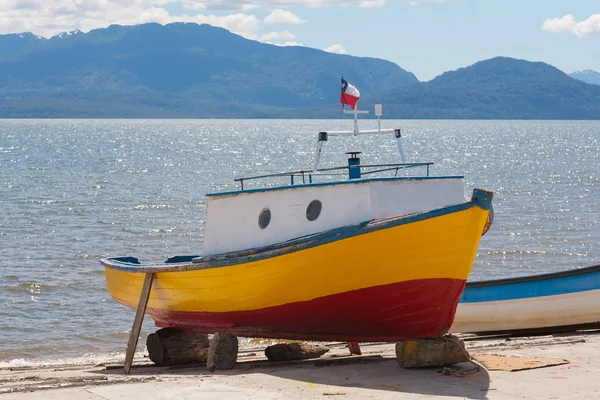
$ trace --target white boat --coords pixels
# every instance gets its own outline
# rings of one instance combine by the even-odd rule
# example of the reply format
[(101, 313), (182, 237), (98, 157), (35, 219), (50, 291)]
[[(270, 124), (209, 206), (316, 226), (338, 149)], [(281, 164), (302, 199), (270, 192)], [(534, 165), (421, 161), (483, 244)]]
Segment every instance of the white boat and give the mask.
[[(238, 178), (240, 189), (208, 194), (208, 208), (202, 255), (176, 256), (160, 262), (144, 263), (133, 257), (102, 258), (109, 292), (116, 301), (137, 311), (128, 349), (126, 372), (129, 368), (144, 313), (150, 314), (157, 326), (209, 333), (230, 333), (238, 336), (308, 340), (387, 341), (443, 335), (451, 325), (458, 300), (469, 275), (481, 236), (489, 228), (493, 193), (482, 189), (474, 189), (470, 197), (465, 197), (464, 176), (430, 176), (430, 163), (405, 163), (399, 129), (383, 129), (359, 130), (357, 120), (359, 112), (354, 106), (354, 129), (347, 131), (323, 131), (318, 133), (313, 168), (267, 175)], [(350, 152), (347, 166), (319, 169), (319, 161), (324, 145), (335, 137), (354, 136), (372, 133), (395, 140), (402, 163), (362, 165), (357, 152)], [(380, 118), (382, 109), (379, 104), (374, 111)], [(276, 186), (273, 179), (285, 180)]]
[(528, 331), (553, 330), (572, 330), (580, 328), (600, 326), (600, 265), (546, 274), (506, 279), (475, 282), (468, 282), (464, 291), (460, 298), (453, 324), (450, 331), (456, 333), (516, 333)]

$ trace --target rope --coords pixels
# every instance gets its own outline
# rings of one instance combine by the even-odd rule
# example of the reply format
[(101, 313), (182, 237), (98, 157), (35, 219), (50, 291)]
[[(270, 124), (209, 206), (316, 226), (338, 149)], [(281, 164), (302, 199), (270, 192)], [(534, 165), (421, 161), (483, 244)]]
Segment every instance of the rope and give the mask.
[(452, 342), (458, 346), (458, 347), (469, 360), (475, 367), (471, 369), (465, 370), (456, 370), (445, 366), (442, 370), (442, 375), (448, 375), (460, 377), (464, 377), (475, 373), (481, 370), (483, 370), (489, 373), (489, 372), (485, 366), (476, 360), (466, 351), (465, 347), (461, 344), (457, 338), (451, 335), (442, 337), (445, 343), (444, 350), (444, 363), (446, 363), (446, 348), (448, 341)]

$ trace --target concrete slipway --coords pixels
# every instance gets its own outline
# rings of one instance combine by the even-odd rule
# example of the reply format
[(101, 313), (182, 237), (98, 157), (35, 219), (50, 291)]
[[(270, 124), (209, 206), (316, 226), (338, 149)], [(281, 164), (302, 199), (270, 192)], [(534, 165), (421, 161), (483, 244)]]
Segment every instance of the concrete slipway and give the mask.
[(145, 359), (136, 359), (131, 375), (126, 376), (118, 366), (88, 365), (0, 369), (0, 400), (25, 399), (97, 400), (136, 399), (188, 399), (219, 400), (252, 399), (421, 399), (428, 398), (451, 399), (600, 399), (600, 331), (587, 331), (578, 333), (512, 338), (503, 337), (487, 338), (464, 337), (470, 355), (482, 359), (487, 355), (495, 355), (527, 357), (550, 364), (554, 362), (563, 364), (513, 372), (485, 369), (460, 377), (464, 373), (473, 369), (471, 363), (459, 364), (460, 370), (453, 370), (451, 375), (444, 375), (441, 368), (419, 369), (402, 369), (396, 361), (393, 344), (362, 344), (363, 356), (348, 356), (348, 351), (343, 344), (330, 344), (332, 350), (320, 359), (293, 362), (271, 363), (264, 358), (262, 348), (241, 349), (235, 370), (209, 373), (204, 366), (161, 368), (149, 365)]

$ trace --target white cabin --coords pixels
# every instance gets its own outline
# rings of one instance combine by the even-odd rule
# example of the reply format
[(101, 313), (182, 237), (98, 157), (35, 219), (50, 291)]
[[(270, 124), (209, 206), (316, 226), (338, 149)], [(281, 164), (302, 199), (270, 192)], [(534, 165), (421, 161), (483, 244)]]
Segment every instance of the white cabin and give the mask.
[[(329, 230), (372, 220), (392, 217), (415, 212), (419, 212), (462, 203), (467, 200), (462, 176), (436, 177), (429, 176), (429, 163), (418, 163), (406, 164), (401, 139), (400, 129), (381, 129), (379, 118), (383, 115), (381, 105), (375, 105), (375, 113), (378, 118), (378, 129), (359, 131), (357, 118), (368, 111), (358, 111), (358, 106), (351, 112), (354, 116), (354, 130), (318, 132), (313, 170), (236, 179), (242, 184), (242, 190), (232, 192), (209, 194), (207, 220), (204, 235), (203, 257), (262, 247)], [(362, 166), (356, 152), (349, 152), (348, 167), (319, 170), (318, 166), (323, 145), (332, 137), (366, 135), (387, 135), (396, 142), (402, 164), (389, 164)], [(417, 167), (427, 167), (427, 176), (375, 178), (364, 179), (361, 175), (362, 168), (380, 168), (364, 174)], [(291, 175), (291, 185), (278, 187), (244, 190), (244, 180)], [(312, 183), (312, 174), (347, 168), (350, 180), (320, 183)], [(303, 184), (294, 185), (294, 175), (302, 176)], [(309, 183), (304, 182), (305, 174), (309, 174)]]
[(375, 219), (385, 218), (462, 203), (466, 200), (464, 184), (462, 177), (405, 177), (399, 178), (375, 178), (247, 190), (209, 195), (208, 210), (204, 242), (203, 257), (271, 245), (307, 235)]

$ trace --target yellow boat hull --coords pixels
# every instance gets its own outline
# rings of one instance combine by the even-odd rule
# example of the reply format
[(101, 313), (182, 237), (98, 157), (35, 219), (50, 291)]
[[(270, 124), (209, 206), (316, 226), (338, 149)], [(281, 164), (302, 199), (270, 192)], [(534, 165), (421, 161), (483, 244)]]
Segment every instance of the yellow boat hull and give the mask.
[(358, 227), (344, 228), (275, 249), (263, 249), (196, 263), (189, 261), (173, 264), (148, 266), (111, 259), (103, 259), (108, 288), (114, 299), (131, 308), (137, 307), (145, 273), (150, 271), (156, 274), (147, 309), (158, 325), (206, 332), (227, 331), (243, 336), (276, 337), (322, 340), (399, 340), (405, 338), (438, 336), (446, 332), (452, 324), (457, 303), (469, 275), (483, 229), (488, 218), (491, 193), (485, 191), (489, 196), (487, 207), (473, 202), (424, 213), (365, 223)]

